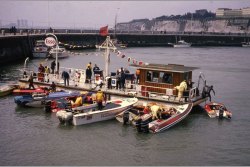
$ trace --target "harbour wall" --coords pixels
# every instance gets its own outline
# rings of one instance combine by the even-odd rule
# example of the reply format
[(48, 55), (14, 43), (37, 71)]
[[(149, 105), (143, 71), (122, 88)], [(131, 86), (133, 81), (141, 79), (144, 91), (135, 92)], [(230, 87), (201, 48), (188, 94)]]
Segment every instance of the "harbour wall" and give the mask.
[[(179, 40), (184, 40), (187, 42), (191, 42), (193, 46), (241, 46), (241, 43), (249, 41), (250, 37), (250, 34), (246, 34), (214, 33), (207, 33), (209, 34), (201, 33), (164, 33), (146, 32), (140, 31), (142, 32), (116, 33), (110, 33), (111, 38), (116, 37), (120, 42), (128, 44), (128, 47), (145, 47), (158, 46), (167, 47), (172, 46), (168, 43), (174, 43)], [(46, 33), (38, 33), (34, 34), (30, 33), (24, 33), (20, 34), (16, 34), (6, 34), (0, 36), (0, 64), (12, 63), (19, 60), (23, 60), (27, 57), (32, 57), (32, 50), (34, 46), (35, 41), (41, 39), (46, 39)], [(105, 37), (99, 35), (99, 32), (94, 32), (90, 33), (86, 32), (74, 32), (70, 33), (66, 32), (54, 32), (60, 42), (65, 43), (72, 45), (93, 45), (102, 43), (105, 39)]]

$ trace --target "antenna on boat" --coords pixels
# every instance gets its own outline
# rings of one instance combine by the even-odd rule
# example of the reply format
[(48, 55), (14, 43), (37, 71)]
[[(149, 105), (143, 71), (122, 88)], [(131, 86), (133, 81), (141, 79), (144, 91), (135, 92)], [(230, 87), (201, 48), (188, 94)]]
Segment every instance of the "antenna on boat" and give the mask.
[(201, 71), (199, 76), (198, 83), (198, 87), (199, 89), (200, 81), (201, 80), (202, 80), (204, 84), (205, 85), (206, 85), (206, 81), (205, 76)]
[(110, 56), (110, 50), (113, 50), (115, 52), (117, 48), (115, 46), (110, 38), (110, 36), (107, 36), (106, 40), (97, 48), (101, 49), (105, 49), (105, 54), (104, 52), (105, 60), (105, 71), (104, 76), (107, 77), (109, 73)]
[(25, 60), (24, 65), (24, 69), (26, 69), (27, 61), (29, 61), (29, 57), (28, 56)]

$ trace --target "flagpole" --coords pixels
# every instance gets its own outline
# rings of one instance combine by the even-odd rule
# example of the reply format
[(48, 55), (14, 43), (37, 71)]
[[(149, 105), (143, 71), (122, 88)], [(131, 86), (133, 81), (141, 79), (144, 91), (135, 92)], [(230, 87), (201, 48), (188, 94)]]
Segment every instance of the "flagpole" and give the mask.
[(110, 38), (111, 37), (107, 36), (106, 43), (107, 48), (106, 48), (105, 63), (105, 76), (107, 77), (109, 73), (110, 58), (110, 50), (108, 46), (109, 46), (109, 42)]
[(104, 54), (105, 52), (104, 58), (105, 56), (105, 68), (104, 77), (106, 78), (109, 74), (110, 57), (110, 50), (116, 51), (115, 50), (117, 49), (110, 38), (110, 36), (107, 36), (106, 40), (98, 47), (101, 49), (105, 49), (105, 50)]

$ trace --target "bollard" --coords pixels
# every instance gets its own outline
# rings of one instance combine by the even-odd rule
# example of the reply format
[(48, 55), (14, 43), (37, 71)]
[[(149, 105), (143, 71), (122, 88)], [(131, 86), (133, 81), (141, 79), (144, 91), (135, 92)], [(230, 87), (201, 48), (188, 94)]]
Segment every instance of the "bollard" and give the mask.
[(1, 33), (4, 37), (5, 34), (5, 30), (2, 30)]
[(47, 31), (45, 29), (44, 31), (45, 35)]
[(66, 34), (68, 34), (68, 30), (64, 30), (66, 31)]

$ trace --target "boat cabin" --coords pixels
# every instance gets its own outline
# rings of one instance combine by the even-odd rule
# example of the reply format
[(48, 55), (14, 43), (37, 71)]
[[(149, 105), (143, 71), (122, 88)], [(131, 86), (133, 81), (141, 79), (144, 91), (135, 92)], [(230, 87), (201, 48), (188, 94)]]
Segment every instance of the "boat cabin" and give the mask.
[(143, 96), (148, 96), (148, 93), (155, 93), (167, 95), (177, 95), (177, 90), (173, 87), (179, 86), (182, 81), (184, 80), (188, 81), (190, 78), (192, 82), (192, 71), (199, 68), (195, 67), (188, 67), (183, 65), (173, 64), (164, 65), (160, 64), (150, 64), (146, 63), (143, 65), (135, 65), (133, 64), (130, 66), (138, 68), (136, 70), (140, 70), (139, 81), (138, 85), (139, 85), (141, 91)]

